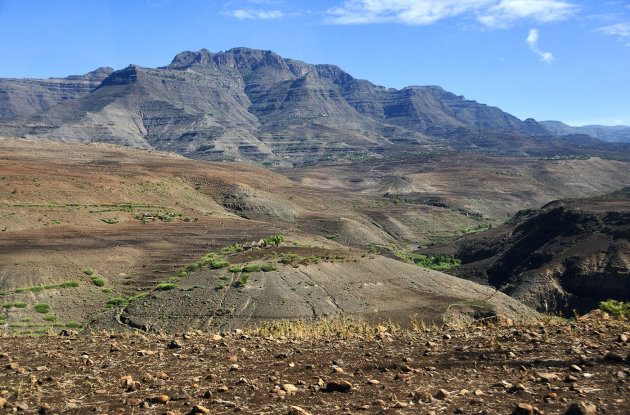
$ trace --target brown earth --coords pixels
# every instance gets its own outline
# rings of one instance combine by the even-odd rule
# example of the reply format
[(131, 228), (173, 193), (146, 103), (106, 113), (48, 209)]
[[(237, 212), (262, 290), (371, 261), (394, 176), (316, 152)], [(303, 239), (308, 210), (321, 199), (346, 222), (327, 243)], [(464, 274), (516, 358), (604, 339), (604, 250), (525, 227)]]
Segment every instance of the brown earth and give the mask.
[[(286, 247), (356, 250), (352, 256), (359, 262), (343, 261), (331, 265), (343, 288), (361, 272), (380, 278), (395, 278), (391, 270), (403, 265), (387, 265), (379, 275), (370, 263), (384, 262), (379, 253), (375, 261), (361, 257), (371, 246), (390, 256), (393, 251), (447, 241), (461, 234), (464, 228), (500, 223), (521, 208), (561, 196), (603, 193), (630, 183), (630, 171), (624, 162), (600, 159), (555, 161), (455, 153), (424, 154), (385, 162), (361, 162), (275, 172), (250, 165), (196, 161), (165, 153), (140, 151), (103, 144), (61, 144), (34, 140), (0, 139), (0, 302), (26, 304), (26, 308), (6, 307), (5, 328), (26, 333), (45, 330), (74, 321), (85, 323), (101, 312), (111, 297), (135, 297), (176, 276), (179, 269), (229, 245), (257, 241), (272, 234), (284, 234), (292, 243)], [(32, 307), (38, 303), (49, 304), (57, 322), (48, 321)], [(79, 287), (41, 289), (37, 287), (76, 280)], [(84, 271), (91, 270), (104, 280), (104, 287), (94, 285)], [(216, 285), (216, 280), (198, 284), (211, 292)], [(435, 309), (425, 316), (429, 321), (444, 310)], [(288, 283), (283, 289), (297, 288)]]
[(630, 409), (630, 350), (628, 321), (607, 320), (603, 314), (593, 314), (571, 323), (540, 323), (511, 325), (507, 320), (495, 320), (500, 324), (393, 331), (384, 327), (374, 329), (349, 323), (336, 325), (341, 330), (325, 333), (324, 326), (309, 334), (297, 331), (285, 338), (283, 334), (290, 326), (268, 327), (252, 333), (192, 334), (164, 336), (96, 333), (84, 336), (0, 337), (0, 409), (0, 413), (129, 414), (247, 413), (264, 414), (511, 414), (519, 403), (529, 410), (517, 413), (563, 414), (571, 404), (582, 402), (602, 414), (627, 414)]

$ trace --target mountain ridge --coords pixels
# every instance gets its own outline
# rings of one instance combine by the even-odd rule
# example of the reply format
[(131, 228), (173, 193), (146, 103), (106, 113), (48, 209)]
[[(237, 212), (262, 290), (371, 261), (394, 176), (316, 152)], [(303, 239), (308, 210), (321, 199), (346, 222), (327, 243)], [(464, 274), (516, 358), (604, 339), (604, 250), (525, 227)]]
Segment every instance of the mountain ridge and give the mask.
[(236, 48), (214, 54), (207, 50), (180, 52), (168, 65), (157, 68), (146, 68), (134, 65), (112, 72), (104, 69), (86, 75), (75, 79), (66, 78), (71, 86), (78, 81), (83, 87), (74, 86), (74, 95), (59, 98), (51, 92), (41, 94), (43, 103), (30, 108), (15, 103), (7, 92), (13, 84), (6, 80), (0, 80), (0, 108), (0, 135), (66, 141), (105, 142), (142, 148), (170, 151), (192, 158), (262, 163), (268, 166), (284, 166), (308, 164), (330, 160), (350, 160), (425, 150), (437, 147), (450, 147), (457, 150), (487, 151), (513, 155), (533, 155), (584, 152), (603, 145), (597, 140), (586, 142), (582, 139), (555, 140), (554, 134), (533, 119), (521, 120), (494, 107), (468, 100), (436, 86), (410, 86), (399, 90), (375, 85), (368, 81), (356, 79), (335, 65), (315, 64), (284, 58), (274, 52), (247, 48)]

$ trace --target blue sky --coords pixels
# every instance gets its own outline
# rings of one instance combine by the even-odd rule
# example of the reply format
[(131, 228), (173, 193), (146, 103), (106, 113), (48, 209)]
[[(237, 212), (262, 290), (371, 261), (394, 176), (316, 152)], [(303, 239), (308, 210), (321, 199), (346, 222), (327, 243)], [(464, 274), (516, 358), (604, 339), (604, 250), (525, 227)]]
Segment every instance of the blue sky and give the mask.
[(179, 51), (206, 49), (220, 51), (239, 46), (272, 50), (283, 56), (312, 63), (334, 63), (357, 78), (367, 79), (379, 85), (398, 88), (410, 85), (438, 85), (459, 95), (500, 108), (522, 119), (531, 117), (538, 120), (557, 119), (572, 125), (592, 124), (630, 124), (630, 1), (522, 0), (240, 0), (197, 1), (193, 0), (64, 1), (0, 0), (0, 77), (53, 77), (84, 73), (103, 65), (120, 69), (132, 63), (149, 67), (165, 66)]

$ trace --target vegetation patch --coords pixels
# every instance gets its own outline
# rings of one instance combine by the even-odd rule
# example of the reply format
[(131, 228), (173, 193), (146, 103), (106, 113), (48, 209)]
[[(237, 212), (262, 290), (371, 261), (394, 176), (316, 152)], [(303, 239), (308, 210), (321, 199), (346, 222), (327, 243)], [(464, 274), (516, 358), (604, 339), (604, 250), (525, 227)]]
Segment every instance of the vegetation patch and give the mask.
[(139, 294), (135, 296), (129, 298), (128, 301), (130, 303), (148, 296), (149, 294), (148, 292), (144, 292), (146, 293)]
[(263, 240), (266, 246), (277, 246), (286, 241), (285, 237), (282, 235), (270, 235), (269, 237)]
[(70, 328), (80, 328), (83, 326), (82, 323), (81, 323), (74, 321), (70, 321), (65, 324), (65, 327)]
[(337, 233), (338, 234), (335, 234), (325, 235), (325, 238), (331, 240), (333, 240), (339, 237), (341, 235)]
[(28, 291), (36, 292), (50, 289), (78, 287), (81, 284), (75, 280), (71, 280), (67, 281), (57, 284), (52, 284), (35, 286), (22, 288), (19, 288), (14, 291), (17, 293), (22, 293)]
[(90, 278), (93, 284), (98, 287), (103, 287), (105, 284), (105, 280), (100, 277), (101, 276), (95, 275), (91, 275)]
[(15, 307), (16, 308), (25, 308), (27, 307), (27, 303), (23, 302), (8, 302), (4, 304), (3, 307), (7, 309)]
[(401, 258), (410, 260), (416, 265), (421, 267), (439, 271), (447, 270), (461, 264), (461, 260), (442, 254), (433, 256), (431, 255), (407, 254), (398, 252), (397, 256)]
[(618, 317), (624, 316), (625, 317), (630, 317), (630, 302), (625, 302), (609, 299), (610, 300), (602, 301), (599, 305), (601, 310), (602, 310), (613, 316)]
[(485, 225), (481, 224), (473, 227), (465, 227), (459, 230), (464, 235), (478, 232), (487, 230), (492, 229), (492, 225), (491, 224)]
[(211, 263), (211, 268), (214, 269), (218, 269), (227, 267), (230, 265), (229, 262), (225, 261), (216, 260)]
[(241, 275), (240, 279), (234, 282), (233, 285), (234, 287), (239, 288), (244, 287), (247, 283), (251, 276), (250, 274), (245, 273)]
[(177, 287), (177, 284), (173, 283), (160, 283), (162, 284), (158, 284), (155, 288), (156, 291), (167, 291), (173, 289)]
[(43, 303), (38, 303), (33, 306), (34, 308), (38, 313), (45, 314), (49, 313), (51, 308), (49, 304)]
[(254, 264), (251, 264), (244, 266), (242, 270), (244, 271), (242, 272), (257, 272), (261, 270), (261, 267), (258, 265)]
[(108, 308), (126, 305), (128, 302), (129, 301), (122, 297), (115, 297), (108, 300), (107, 304)]
[(54, 322), (58, 320), (58, 317), (55, 315), (47, 315), (43, 317), (43, 320), (49, 322)]
[(238, 266), (233, 266), (229, 268), (228, 271), (234, 273), (238, 273), (243, 271), (243, 268)]
[(276, 268), (274, 265), (270, 264), (265, 264), (260, 267), (261, 271), (266, 272), (270, 272), (276, 270)]
[(101, 218), (101, 222), (102, 221), (108, 224), (116, 224), (120, 222), (115, 218)]

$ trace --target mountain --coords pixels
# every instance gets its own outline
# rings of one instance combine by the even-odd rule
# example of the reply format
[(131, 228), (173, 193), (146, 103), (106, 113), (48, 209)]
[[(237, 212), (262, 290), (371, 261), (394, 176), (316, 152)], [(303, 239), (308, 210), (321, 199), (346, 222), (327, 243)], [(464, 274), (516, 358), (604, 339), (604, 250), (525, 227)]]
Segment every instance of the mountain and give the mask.
[(585, 134), (606, 142), (617, 142), (630, 143), (630, 126), (620, 126), (588, 125), (577, 127), (567, 125), (559, 121), (543, 121), (539, 123), (547, 128), (555, 134), (565, 135), (576, 134)]
[(398, 90), (381, 87), (364, 80), (357, 80), (335, 65), (315, 65), (284, 58), (270, 51), (237, 48), (213, 54), (207, 50), (179, 53), (168, 66), (152, 69), (133, 65), (121, 70), (100, 69), (84, 76), (45, 80), (0, 80), (0, 135), (46, 139), (57, 141), (106, 142), (142, 148), (172, 151), (193, 158), (263, 162), (268, 165), (297, 165), (332, 159), (353, 159), (422, 150), (428, 147), (449, 147), (460, 150), (480, 150), (512, 155), (574, 153), (588, 151), (575, 145), (596, 147), (602, 144), (597, 140), (553, 140), (549, 130), (532, 119), (523, 121), (494, 107), (490, 107), (448, 92), (437, 86), (413, 86)]
[(84, 75), (77, 75), (64, 78), (34, 79), (14, 79), (0, 78), (0, 120), (19, 120), (51, 107), (64, 101), (78, 99), (90, 93), (107, 77), (115, 70), (111, 68), (103, 67)]

